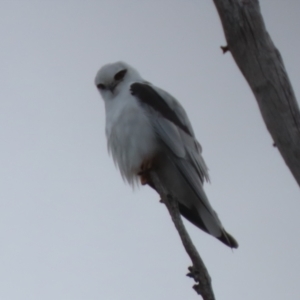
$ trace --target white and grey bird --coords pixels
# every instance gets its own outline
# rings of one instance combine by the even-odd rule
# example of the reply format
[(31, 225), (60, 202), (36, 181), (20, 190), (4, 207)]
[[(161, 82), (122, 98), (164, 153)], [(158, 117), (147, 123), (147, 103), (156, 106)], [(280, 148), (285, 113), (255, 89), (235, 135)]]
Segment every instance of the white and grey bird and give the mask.
[(204, 181), (209, 179), (207, 167), (201, 154), (202, 150), (200, 145), (196, 139), (191, 124), (185, 111), (178, 101), (165, 91), (144, 80), (134, 68), (123, 62), (118, 62), (105, 65), (97, 72), (95, 83), (105, 103), (106, 119), (106, 133), (108, 148), (124, 180), (133, 186), (137, 183), (147, 184), (154, 188), (149, 176), (149, 170), (154, 169), (164, 187), (176, 197), (181, 214), (192, 223), (199, 228), (215, 237), (231, 248), (237, 248), (238, 244), (234, 238), (225, 231), (216, 213), (210, 204), (203, 188)]

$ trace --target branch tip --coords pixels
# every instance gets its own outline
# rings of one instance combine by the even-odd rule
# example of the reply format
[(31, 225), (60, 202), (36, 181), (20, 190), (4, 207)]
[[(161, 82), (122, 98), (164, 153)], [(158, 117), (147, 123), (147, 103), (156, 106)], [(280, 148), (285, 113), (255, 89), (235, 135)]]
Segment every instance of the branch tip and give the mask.
[(196, 292), (198, 294), (202, 296), (200, 286), (199, 284), (195, 284), (193, 287), (193, 288)]
[(224, 54), (229, 51), (231, 50), (229, 49), (228, 45), (225, 46), (220, 46), (221, 50), (222, 48), (223, 54)]

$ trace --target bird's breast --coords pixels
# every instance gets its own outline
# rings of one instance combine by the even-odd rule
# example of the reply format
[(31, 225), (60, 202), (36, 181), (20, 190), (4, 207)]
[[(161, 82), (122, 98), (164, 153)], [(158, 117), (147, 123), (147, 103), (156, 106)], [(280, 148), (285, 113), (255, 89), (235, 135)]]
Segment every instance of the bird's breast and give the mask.
[(110, 107), (106, 112), (106, 131), (108, 146), (108, 148), (112, 155), (115, 162), (119, 167), (122, 177), (131, 184), (134, 184), (137, 180), (137, 176), (144, 161), (150, 160), (154, 157), (158, 150), (158, 145), (157, 140), (149, 119), (147, 115), (134, 98), (131, 95), (126, 98), (122, 98), (119, 104), (116, 100), (115, 107)]

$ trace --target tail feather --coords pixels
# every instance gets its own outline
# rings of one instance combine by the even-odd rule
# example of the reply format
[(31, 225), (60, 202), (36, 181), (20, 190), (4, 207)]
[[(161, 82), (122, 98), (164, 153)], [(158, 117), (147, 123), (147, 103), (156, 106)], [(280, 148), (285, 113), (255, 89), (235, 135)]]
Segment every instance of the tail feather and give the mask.
[(232, 248), (238, 248), (238, 243), (233, 236), (232, 236), (227, 232), (224, 230), (224, 232), (221, 237), (218, 237), (219, 240), (226, 245)]
[[(225, 231), (216, 213), (211, 206), (206, 196), (201, 183), (198, 179), (195, 169), (194, 169), (182, 159), (162, 155), (156, 165), (156, 172), (159, 177), (162, 184), (177, 197), (180, 214), (197, 227), (218, 239), (226, 245), (232, 248), (237, 248), (238, 244), (234, 238)], [(152, 182), (147, 182), (151, 187), (155, 189), (155, 187)]]
[[(197, 227), (209, 234), (209, 232), (206, 227), (205, 225), (199, 216), (196, 209), (195, 210), (189, 209), (185, 206), (179, 203), (178, 204), (179, 210), (182, 216), (184, 217), (193, 224)], [(224, 230), (223, 231), (221, 236), (216, 238), (219, 240), (223, 243), (231, 248), (238, 248), (238, 243), (233, 236), (232, 236)]]

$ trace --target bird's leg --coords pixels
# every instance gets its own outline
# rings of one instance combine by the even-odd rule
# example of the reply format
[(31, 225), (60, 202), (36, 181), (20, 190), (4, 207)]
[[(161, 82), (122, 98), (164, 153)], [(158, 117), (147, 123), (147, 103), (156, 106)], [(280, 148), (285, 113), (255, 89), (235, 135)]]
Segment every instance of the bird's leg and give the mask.
[(142, 164), (140, 168), (140, 170), (138, 174), (140, 177), (141, 184), (144, 185), (149, 184), (152, 188), (153, 186), (151, 179), (149, 175), (149, 173), (151, 170), (153, 166), (152, 160), (145, 160)]
[[(156, 191), (157, 191), (152, 181), (150, 174), (150, 172), (153, 168), (154, 163), (153, 162), (152, 160), (147, 160), (143, 162), (140, 168), (140, 172), (137, 174), (140, 176), (140, 180), (142, 185), (146, 185), (147, 184)], [(160, 199), (160, 203), (164, 203), (163, 199)]]

